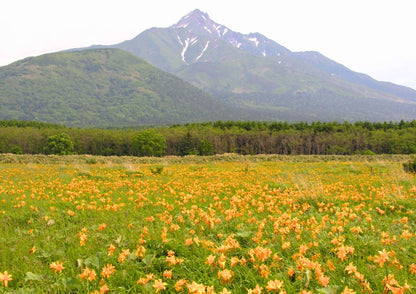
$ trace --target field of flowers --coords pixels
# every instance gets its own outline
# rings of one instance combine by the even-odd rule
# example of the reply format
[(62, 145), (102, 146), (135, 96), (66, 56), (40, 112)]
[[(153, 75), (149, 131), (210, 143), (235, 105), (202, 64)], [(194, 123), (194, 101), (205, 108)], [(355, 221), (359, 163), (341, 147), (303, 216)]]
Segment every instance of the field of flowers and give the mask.
[(416, 287), (416, 181), (414, 175), (403, 172), (401, 164), (393, 161), (251, 162), (228, 162), (144, 164), (106, 164), (93, 162), (81, 164), (0, 163), (0, 293), (311, 293), (406, 293)]

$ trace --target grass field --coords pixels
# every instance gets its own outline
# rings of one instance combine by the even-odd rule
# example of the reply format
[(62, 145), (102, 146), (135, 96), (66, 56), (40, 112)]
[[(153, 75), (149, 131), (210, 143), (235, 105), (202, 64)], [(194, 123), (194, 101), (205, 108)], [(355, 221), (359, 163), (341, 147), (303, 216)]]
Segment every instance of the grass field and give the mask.
[(38, 157), (5, 155), (0, 158), (0, 265), (0, 293), (345, 293), (403, 293), (416, 288), (416, 176), (403, 172), (402, 165), (403, 157), (236, 157), (137, 159), (110, 159), (90, 157)]

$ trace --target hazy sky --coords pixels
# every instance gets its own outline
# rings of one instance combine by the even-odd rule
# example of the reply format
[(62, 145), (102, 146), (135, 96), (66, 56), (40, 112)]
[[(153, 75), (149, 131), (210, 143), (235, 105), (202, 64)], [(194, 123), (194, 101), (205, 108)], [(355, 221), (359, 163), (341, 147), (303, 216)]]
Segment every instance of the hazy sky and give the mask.
[(267, 1), (201, 0), (151, 0), (147, 1), (137, 0), (0, 0), (0, 66), (6, 65), (19, 59), (76, 47), (82, 47), (94, 44), (114, 44), (134, 37), (150, 27), (167, 27), (177, 22), (180, 18), (196, 8), (208, 13), (213, 20), (241, 33), (258, 32), (293, 51), (317, 51), (355, 71), (366, 73), (378, 80), (388, 81), (416, 88), (416, 39), (415, 35), (416, 23), (416, 0), (273, 0)]

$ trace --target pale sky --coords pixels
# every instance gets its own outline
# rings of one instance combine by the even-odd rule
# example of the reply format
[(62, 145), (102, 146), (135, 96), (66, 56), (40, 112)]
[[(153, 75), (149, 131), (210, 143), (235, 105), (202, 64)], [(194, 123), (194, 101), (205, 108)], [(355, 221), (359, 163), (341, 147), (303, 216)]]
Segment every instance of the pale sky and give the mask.
[(168, 27), (196, 8), (208, 13), (213, 20), (235, 31), (243, 33), (258, 32), (293, 51), (317, 51), (355, 71), (367, 74), (378, 80), (389, 81), (416, 89), (416, 1), (412, 0), (264, 0), (249, 1), (235, 0), (151, 0), (147, 1), (137, 0), (0, 0), (0, 67), (23, 58), (72, 48), (89, 46), (95, 44), (109, 45), (133, 38), (150, 27)]

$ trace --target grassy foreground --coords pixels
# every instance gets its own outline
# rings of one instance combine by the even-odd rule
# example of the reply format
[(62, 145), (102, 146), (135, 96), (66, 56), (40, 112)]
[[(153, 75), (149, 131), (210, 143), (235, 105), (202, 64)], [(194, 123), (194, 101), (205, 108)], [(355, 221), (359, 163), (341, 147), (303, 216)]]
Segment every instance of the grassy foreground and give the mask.
[(401, 166), (402, 157), (298, 157), (236, 157), (137, 159), (120, 160), (89, 157), (20, 157), (3, 155), (0, 159), (0, 293), (261, 293), (403, 293), (416, 287), (416, 181), (414, 175), (404, 173)]

